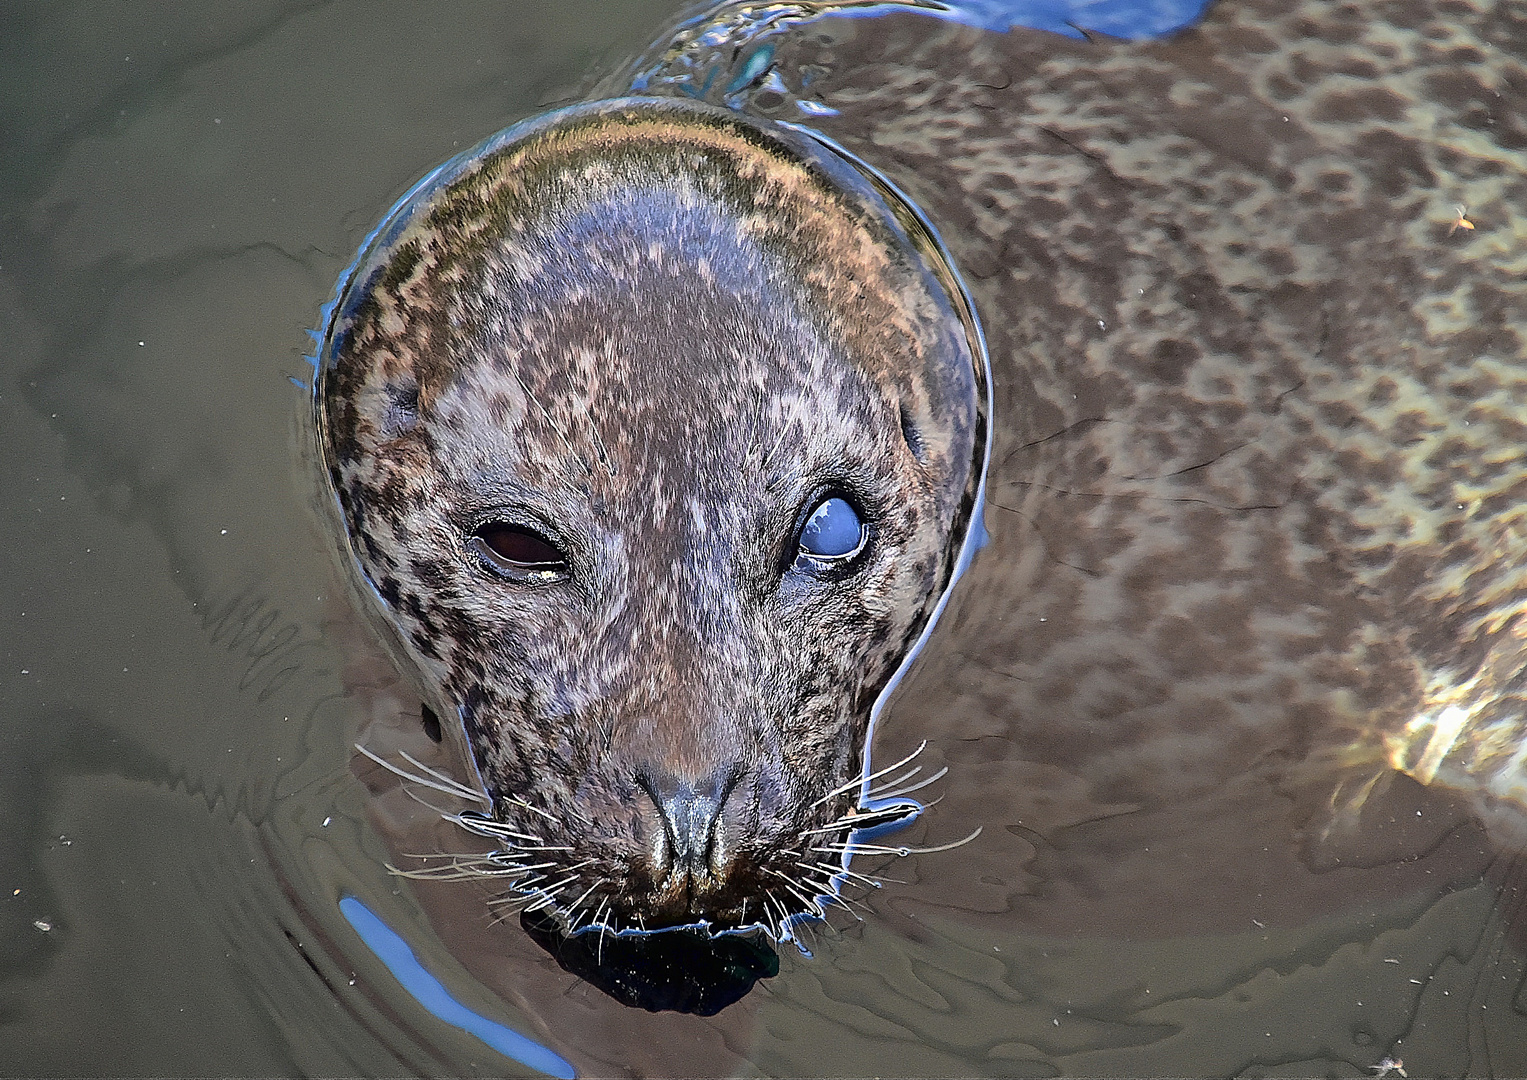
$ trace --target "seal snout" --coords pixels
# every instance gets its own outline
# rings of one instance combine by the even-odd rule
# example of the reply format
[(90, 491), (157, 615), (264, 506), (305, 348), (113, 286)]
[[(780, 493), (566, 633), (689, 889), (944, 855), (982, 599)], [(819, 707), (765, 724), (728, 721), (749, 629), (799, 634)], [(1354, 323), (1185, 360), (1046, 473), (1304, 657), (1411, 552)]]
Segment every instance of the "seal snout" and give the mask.
[(693, 899), (700, 893), (709, 893), (718, 888), (727, 875), (732, 847), (729, 843), (726, 804), (747, 770), (741, 762), (733, 762), (698, 780), (655, 769), (640, 770), (636, 779), (656, 808), (662, 826), (653, 832), (652, 842), (653, 867), (664, 891), (677, 888)]

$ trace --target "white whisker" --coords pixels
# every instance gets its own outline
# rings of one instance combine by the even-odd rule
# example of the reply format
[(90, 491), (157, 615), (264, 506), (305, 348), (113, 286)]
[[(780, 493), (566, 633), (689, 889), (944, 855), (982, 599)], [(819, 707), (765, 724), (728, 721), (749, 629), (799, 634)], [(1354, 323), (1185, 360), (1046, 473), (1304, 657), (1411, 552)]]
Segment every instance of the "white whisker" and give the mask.
[(597, 879), (579, 898), (568, 905), (569, 911), (576, 912), (590, 894), (598, 887), (599, 883)]
[(540, 863), (530, 864), (514, 864), (517, 870), (524, 873), (528, 873), (543, 869), (553, 868), (558, 864), (553, 861), (545, 861)]
[(446, 819), (475, 834), (494, 838), (520, 840), (538, 844), (542, 842), (541, 837), (515, 830), (494, 819), (465, 813), (442, 815)]
[(541, 816), (554, 823), (557, 823), (557, 819), (552, 815), (546, 811), (534, 806), (519, 796), (506, 796), (504, 801), (512, 803)]
[(399, 751), (399, 756), (410, 764), (438, 782), (446, 788), (466, 800), (488, 804), (492, 802), (485, 793), (464, 784), (452, 777), (422, 763), (405, 751)]
[(404, 751), (399, 755), (428, 776), (413, 774), (390, 763), (361, 744), (355, 743), (353, 748), (388, 771), (401, 778), (458, 798), (489, 805), (487, 796), (419, 762)]
[(904, 857), (914, 854), (930, 854), (955, 849), (972, 841), (982, 833), (984, 827), (978, 826), (971, 834), (960, 840), (932, 847), (923, 847), (903, 846), (899, 847), (851, 842), (814, 847), (809, 850), (824, 852), (847, 852), (853, 854), (883, 854)]
[(841, 817), (825, 825), (800, 831), (802, 836), (838, 831), (871, 828), (881, 823), (893, 821), (910, 815), (916, 809), (910, 805), (905, 807), (889, 807), (878, 810), (858, 812)]
[(554, 903), (556, 899), (556, 893), (548, 892), (544, 889), (537, 891), (533, 896), (539, 896), (540, 899), (522, 909), (522, 914), (529, 914), (548, 906)]
[(903, 767), (920, 754), (927, 747), (927, 740), (923, 740), (917, 749), (899, 761), (870, 775), (857, 777), (837, 787), (810, 805), (809, 810), (828, 801), (834, 797), (850, 790), (856, 786), (868, 784), (890, 772)]
[(823, 914), (819, 901), (804, 894), (793, 879), (778, 870), (770, 868), (767, 872), (783, 880), (787, 889), (808, 908), (814, 911), (819, 917)]
[[(847, 899), (843, 897), (828, 884), (824, 884), (808, 878), (804, 879), (805, 883), (820, 889), (819, 899), (824, 899), (831, 903), (835, 903), (844, 908), (859, 921), (864, 922), (863, 918)], [(866, 911), (870, 910), (865, 906)]]
[(762, 898), (762, 902), (764, 906), (766, 915), (770, 922), (769, 932), (776, 942), (780, 941), (783, 933), (785, 919), (782, 909), (775, 898), (765, 892)]
[(893, 799), (902, 797), (928, 786), (940, 779), (948, 773), (950, 769), (946, 766), (915, 784), (892, 791), (886, 791), (873, 794), (872, 797), (878, 799)]
[(906, 782), (923, 770), (923, 765), (913, 765), (909, 769), (895, 777), (884, 781), (876, 787), (871, 788), (865, 792), (867, 798), (874, 799), (883, 797), (881, 792)]
[(840, 876), (851, 879), (856, 879), (862, 885), (877, 889), (882, 888), (884, 881), (893, 879), (882, 879), (866, 875), (848, 868), (828, 863), (813, 863), (797, 862), (794, 864), (808, 871), (826, 872), (831, 879)]

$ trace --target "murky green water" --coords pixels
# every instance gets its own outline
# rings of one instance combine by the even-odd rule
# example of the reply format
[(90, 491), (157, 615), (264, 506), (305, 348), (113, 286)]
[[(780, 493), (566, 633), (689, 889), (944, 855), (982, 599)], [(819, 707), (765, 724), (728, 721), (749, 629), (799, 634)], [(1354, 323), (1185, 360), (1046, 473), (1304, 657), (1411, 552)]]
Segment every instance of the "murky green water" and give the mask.
[[(672, 4), (334, 3), (207, 5), (25, 4), (0, 14), (0, 721), (0, 1071), (9, 1074), (513, 1074), (524, 1068), (421, 1008), (356, 937), (336, 906), (342, 894), (364, 897), (464, 1005), (554, 1050), (586, 1075), (1366, 1075), (1385, 1056), (1403, 1057), (1412, 1076), (1527, 1073), (1518, 866), (1448, 794), (1397, 781), (1350, 832), (1326, 837), (1313, 802), (1261, 766), (1292, 742), (1217, 742), (1186, 726), (1165, 744), (1088, 726), (1093, 713), (1033, 691), (1043, 615), (1012, 602), (1001, 581), (1053, 581), (1065, 570), (1036, 570), (1019, 510), (1052, 545), (1051, 520), (1011, 486), (994, 488), (993, 541), (879, 734), (888, 761), (929, 737), (931, 763), (951, 765), (944, 800), (913, 837), (933, 844), (985, 827), (978, 844), (884, 867), (892, 882), (822, 934), (812, 960), (785, 951), (780, 975), (713, 1019), (630, 1011), (567, 975), (514, 925), (492, 928), (470, 889), (404, 884), (383, 869), (412, 807), (359, 781), (351, 744), (411, 707), (348, 614), (315, 514), (306, 424), (309, 332), (356, 247), (393, 200), (431, 166), (507, 123), (573, 96), (650, 43)], [(923, 79), (904, 25), (888, 73), (876, 70), (877, 20), (820, 25), (793, 64), (822, 74), (844, 112), (818, 122), (924, 202), (964, 267), (988, 324), (1028, 325), (996, 272), (1014, 252), (952, 216), (948, 179), (917, 154), (916, 113), (952, 85), (1001, 87), (975, 30), (929, 54)], [(1013, 462), (1045, 428), (998, 365), (999, 460)], [(1134, 717), (1116, 682), (1094, 678), (1094, 705)], [(1212, 752), (1225, 764), (1188, 780), (1162, 765)], [(875, 94), (899, 78), (904, 123)], [(970, 51), (968, 80), (947, 59), (953, 46)], [(786, 113), (786, 94), (753, 104)], [(1235, 100), (1204, 103), (1235, 120)], [(1057, 221), (1057, 251), (1076, 224)]]

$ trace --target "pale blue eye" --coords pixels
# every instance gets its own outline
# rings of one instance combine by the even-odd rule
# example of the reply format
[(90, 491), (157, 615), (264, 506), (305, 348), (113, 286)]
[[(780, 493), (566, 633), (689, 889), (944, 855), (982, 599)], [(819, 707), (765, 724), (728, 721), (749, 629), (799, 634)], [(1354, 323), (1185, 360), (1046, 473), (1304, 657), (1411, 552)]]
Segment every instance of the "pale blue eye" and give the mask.
[(798, 542), (802, 556), (818, 559), (839, 560), (855, 554), (863, 545), (865, 538), (865, 528), (857, 512), (851, 504), (841, 497), (829, 497), (816, 507), (803, 525)]

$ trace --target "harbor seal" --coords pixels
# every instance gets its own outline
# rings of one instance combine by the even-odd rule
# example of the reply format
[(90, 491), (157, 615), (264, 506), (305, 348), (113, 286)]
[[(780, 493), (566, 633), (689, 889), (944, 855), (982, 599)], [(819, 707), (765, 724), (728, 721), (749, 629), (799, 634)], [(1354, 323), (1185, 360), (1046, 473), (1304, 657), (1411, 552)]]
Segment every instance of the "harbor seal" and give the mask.
[(486, 867), (568, 928), (781, 927), (829, 888), (851, 830), (863, 826), (858, 781), (871, 707), (925, 627), (947, 584), (976, 502), (986, 437), (977, 333), (911, 213), (827, 145), (784, 127), (687, 102), (627, 99), (569, 108), (510, 129), (443, 167), (401, 202), (351, 272), (329, 321), (315, 393), (322, 455), (357, 567), (421, 686), (426, 714), (460, 721), (490, 804), (473, 827), (504, 842)]

